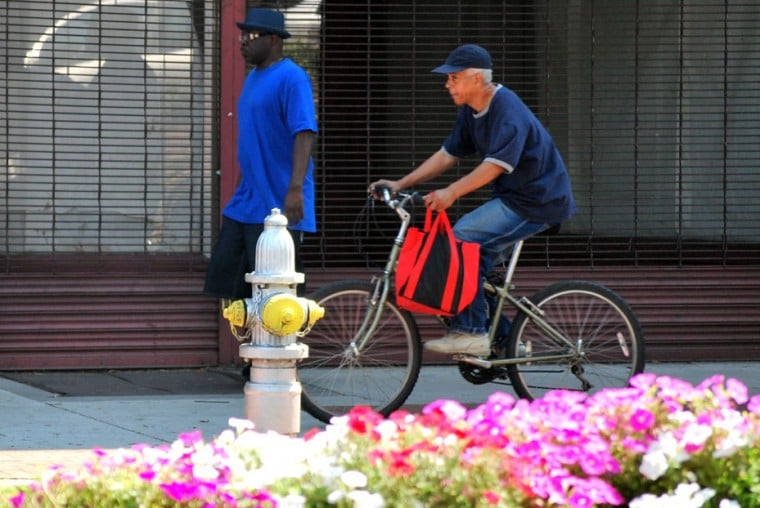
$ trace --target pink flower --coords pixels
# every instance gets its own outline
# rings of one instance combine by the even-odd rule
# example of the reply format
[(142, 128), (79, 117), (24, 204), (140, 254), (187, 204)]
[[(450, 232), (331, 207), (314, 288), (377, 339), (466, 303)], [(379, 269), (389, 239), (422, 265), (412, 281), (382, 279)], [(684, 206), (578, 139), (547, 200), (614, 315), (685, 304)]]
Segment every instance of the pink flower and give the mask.
[(181, 443), (187, 447), (191, 447), (197, 443), (199, 443), (203, 441), (202, 435), (200, 431), (197, 430), (189, 432), (180, 434), (178, 437), (178, 441), (183, 442)]
[(414, 465), (409, 461), (410, 451), (406, 450), (402, 451), (394, 451), (390, 452), (389, 457), (387, 471), (390, 476), (406, 476), (414, 473), (416, 469)]
[(23, 491), (19, 491), (16, 495), (10, 498), (11, 506), (13, 508), (19, 508), (23, 506), (26, 497), (24, 492)]
[(646, 409), (640, 408), (635, 410), (630, 419), (631, 428), (636, 432), (645, 432), (652, 428), (652, 427), (655, 422), (655, 417), (652, 412)]
[(647, 391), (656, 384), (657, 375), (653, 373), (640, 373), (630, 379), (629, 383), (632, 387), (637, 388), (643, 391)]
[(726, 389), (730, 397), (738, 404), (743, 404), (747, 402), (748, 398), (748, 389), (746, 385), (739, 381), (733, 378), (729, 378), (726, 382)]
[(493, 491), (489, 490), (483, 492), (483, 497), (487, 504), (496, 505), (498, 505), (501, 499), (499, 494)]
[(246, 499), (249, 499), (257, 502), (256, 507), (276, 507), (277, 503), (270, 493), (265, 490), (259, 490), (255, 492), (244, 492), (243, 495)]
[(150, 482), (155, 479), (157, 475), (155, 471), (143, 471), (138, 474), (139, 478), (147, 482)]
[(748, 411), (755, 414), (760, 415), (760, 395), (755, 395), (750, 398), (747, 407)]
[[(365, 406), (355, 406), (348, 414), (348, 427), (353, 432), (362, 435), (370, 434), (378, 423), (384, 419), (381, 415), (370, 408)], [(373, 435), (374, 439), (378, 439), (379, 435)]]
[(422, 414), (428, 416), (432, 415), (441, 416), (447, 421), (452, 422), (464, 419), (467, 414), (467, 410), (463, 405), (456, 401), (441, 399), (429, 404), (422, 409)]
[(304, 442), (305, 441), (309, 441), (322, 432), (322, 431), (323, 430), (318, 427), (313, 427), (303, 435)]

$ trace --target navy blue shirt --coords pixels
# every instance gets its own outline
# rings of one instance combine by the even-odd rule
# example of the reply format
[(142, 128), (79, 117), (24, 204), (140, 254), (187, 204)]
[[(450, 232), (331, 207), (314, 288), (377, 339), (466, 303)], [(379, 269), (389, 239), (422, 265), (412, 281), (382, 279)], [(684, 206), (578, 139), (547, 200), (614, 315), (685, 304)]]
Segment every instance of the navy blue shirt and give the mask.
[(477, 152), (482, 159), (504, 168), (505, 172), (492, 182), (492, 195), (504, 201), (506, 205), (526, 219), (551, 225), (558, 224), (572, 216), (576, 210), (567, 168), (549, 133), (531, 111), (515, 93), (506, 87), (499, 85), (488, 107), (478, 114), (466, 104), (460, 110), (453, 129), (444, 143), (443, 148), (450, 156), (462, 158)]

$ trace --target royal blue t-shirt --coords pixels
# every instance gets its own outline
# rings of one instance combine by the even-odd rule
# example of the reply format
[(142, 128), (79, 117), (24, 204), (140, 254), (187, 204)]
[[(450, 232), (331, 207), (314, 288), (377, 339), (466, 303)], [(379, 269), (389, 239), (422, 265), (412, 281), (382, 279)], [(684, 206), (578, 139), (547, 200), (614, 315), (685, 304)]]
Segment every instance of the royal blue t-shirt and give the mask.
[(504, 173), (492, 182), (492, 195), (504, 201), (506, 205), (526, 219), (547, 224), (558, 224), (572, 216), (576, 210), (568, 173), (560, 154), (547, 130), (517, 95), (506, 87), (499, 85), (487, 109), (479, 113), (465, 105), (460, 110), (453, 129), (444, 143), (443, 148), (449, 155), (459, 158), (478, 153), (483, 160), (499, 165), (505, 169)]
[[(284, 212), (284, 202), (290, 182), (294, 141), (296, 134), (303, 131), (318, 132), (311, 83), (307, 73), (290, 59), (283, 59), (262, 70), (253, 69), (247, 76), (237, 105), (238, 123), (238, 160), (241, 172), (241, 181), (223, 212), (225, 216), (243, 223), (262, 224), (274, 207)], [(314, 197), (313, 163), (310, 157), (307, 174), (303, 183), (304, 219), (296, 224), (289, 224), (289, 228), (310, 232), (316, 232)]]

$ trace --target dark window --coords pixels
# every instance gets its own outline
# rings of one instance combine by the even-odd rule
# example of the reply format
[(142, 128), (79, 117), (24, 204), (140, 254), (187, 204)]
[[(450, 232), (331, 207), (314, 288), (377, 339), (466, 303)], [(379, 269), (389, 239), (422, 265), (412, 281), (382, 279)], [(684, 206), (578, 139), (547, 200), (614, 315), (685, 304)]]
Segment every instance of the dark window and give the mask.
[[(494, 79), (518, 92), (554, 135), (570, 169), (580, 212), (556, 236), (533, 240), (526, 245), (534, 263), (590, 265), (609, 264), (729, 264), (759, 261), (760, 178), (757, 173), (760, 94), (757, 89), (760, 48), (757, 44), (760, 14), (753, 2), (651, 1), (612, 2), (480, 1), (351, 2), (324, 0), (320, 83), (321, 144), (319, 154), (320, 234), (309, 243), (309, 265), (326, 267), (378, 264), (388, 251), (396, 223), (395, 216), (382, 212), (369, 219), (362, 214), (367, 184), (379, 177), (399, 178), (441, 146), (456, 113), (440, 78), (430, 72), (459, 43), (477, 43), (487, 48), (495, 59)], [(471, 169), (477, 160), (465, 160), (456, 171), (418, 190), (430, 190)], [(485, 191), (457, 202), (452, 215), (464, 213), (486, 195)]]

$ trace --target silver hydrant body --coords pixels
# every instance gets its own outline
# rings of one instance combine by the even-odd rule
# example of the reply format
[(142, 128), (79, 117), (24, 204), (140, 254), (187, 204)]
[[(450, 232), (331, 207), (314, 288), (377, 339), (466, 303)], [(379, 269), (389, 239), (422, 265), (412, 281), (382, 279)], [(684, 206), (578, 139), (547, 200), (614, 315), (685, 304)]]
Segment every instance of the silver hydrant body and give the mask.
[[(245, 417), (254, 423), (256, 429), (261, 432), (272, 431), (293, 436), (300, 432), (301, 386), (296, 373), (296, 363), (308, 356), (308, 346), (298, 341), (323, 314), (324, 310), (313, 301), (296, 296), (296, 285), (304, 281), (304, 274), (295, 272), (295, 251), (292, 238), (286, 228), (288, 219), (275, 208), (265, 220), (264, 229), (257, 242), (256, 251), (255, 270), (245, 275), (245, 280), (252, 285), (252, 298), (234, 302), (224, 309), (224, 317), (230, 321), (236, 337), (241, 341), (251, 339), (239, 346), (240, 357), (251, 363), (250, 376), (245, 385), (244, 394)], [(243, 336), (236, 333), (234, 326), (243, 326), (247, 330)]]

